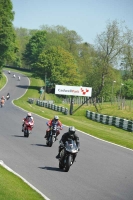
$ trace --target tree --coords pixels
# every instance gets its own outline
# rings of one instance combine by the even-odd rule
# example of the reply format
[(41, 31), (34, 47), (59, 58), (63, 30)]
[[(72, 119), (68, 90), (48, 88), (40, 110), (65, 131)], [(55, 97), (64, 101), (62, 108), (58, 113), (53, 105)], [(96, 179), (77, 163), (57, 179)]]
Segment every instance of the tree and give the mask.
[(37, 63), (34, 64), (34, 70), (33, 70), (35, 75), (42, 78), (44, 80), (45, 75), (47, 72), (47, 78), (51, 83), (65, 85), (80, 85), (80, 76), (78, 72), (77, 71), (78, 66), (77, 68), (76, 62), (72, 55), (67, 51), (60, 47), (61, 46), (57, 47), (53, 46), (55, 47), (51, 47), (47, 50), (44, 50), (40, 55)]
[(41, 27), (42, 30), (46, 30), (47, 32), (47, 43), (49, 46), (47, 47), (52, 46), (60, 46), (71, 53), (74, 57), (76, 60), (79, 54), (79, 45), (83, 39), (75, 32), (77, 31), (72, 30), (68, 30), (66, 27), (62, 26), (51, 26), (53, 27), (45, 26), (44, 25), (42, 26)]
[(12, 22), (14, 19), (14, 12), (12, 11), (13, 7), (12, 4), (10, 0), (0, 0), (0, 67), (2, 68), (6, 62), (8, 60), (12, 59), (12, 58), (14, 54), (17, 50), (16, 44), (15, 41), (15, 34)]
[(133, 79), (133, 31), (127, 29), (127, 33), (126, 31), (124, 38), (125, 38), (125, 46), (123, 50), (123, 53), (121, 65), (126, 72), (127, 73), (123, 74), (123, 78), (126, 80), (129, 79)]
[(16, 35), (17, 39), (18, 51), (16, 57), (17, 55), (16, 61), (15, 59), (14, 65), (18, 66), (22, 66), (26, 68), (27, 68), (25, 61), (23, 59), (23, 53), (25, 52), (26, 46), (29, 41), (29, 39), (39, 30), (30, 29), (30, 30), (25, 28), (19, 27), (21, 28), (14, 28), (15, 30)]
[[(96, 60), (95, 58), (93, 66), (94, 68), (94, 72), (96, 68), (100, 68), (98, 70), (99, 77), (98, 79), (99, 83), (95, 93), (96, 96), (100, 95), (100, 94), (102, 90), (105, 85), (105, 80), (107, 80), (107, 77), (110, 77), (113, 66), (114, 63), (114, 66), (117, 62), (117, 60), (121, 54), (124, 47), (124, 38), (121, 31), (120, 32), (119, 24), (116, 20), (112, 22), (108, 22), (107, 26), (106, 27), (106, 31), (105, 31), (101, 34), (97, 36), (96, 41), (95, 49), (97, 53)], [(97, 79), (97, 76), (94, 78)]]
[(28, 66), (29, 64), (31, 68), (33, 64), (37, 62), (39, 56), (42, 52), (45, 46), (46, 42), (46, 31), (37, 31), (30, 39), (26, 46), (26, 47), (25, 51), (23, 55), (23, 58), (26, 62)]
[(124, 84), (122, 88), (122, 92), (121, 90), (122, 96), (123, 96), (128, 99), (133, 99), (133, 80), (129, 79), (128, 80), (124, 82)]

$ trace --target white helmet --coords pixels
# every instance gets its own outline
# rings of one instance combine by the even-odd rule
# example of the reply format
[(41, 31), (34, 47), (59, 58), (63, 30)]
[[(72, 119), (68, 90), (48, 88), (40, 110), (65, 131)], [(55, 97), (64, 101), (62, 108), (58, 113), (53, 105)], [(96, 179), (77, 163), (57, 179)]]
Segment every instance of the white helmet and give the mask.
[(32, 116), (30, 112), (29, 114), (28, 112), (27, 117), (31, 117)]
[(59, 117), (55, 115), (54, 118), (55, 121), (58, 121), (59, 119)]
[(74, 126), (70, 126), (68, 131), (70, 136), (73, 136), (76, 131), (75, 127)]

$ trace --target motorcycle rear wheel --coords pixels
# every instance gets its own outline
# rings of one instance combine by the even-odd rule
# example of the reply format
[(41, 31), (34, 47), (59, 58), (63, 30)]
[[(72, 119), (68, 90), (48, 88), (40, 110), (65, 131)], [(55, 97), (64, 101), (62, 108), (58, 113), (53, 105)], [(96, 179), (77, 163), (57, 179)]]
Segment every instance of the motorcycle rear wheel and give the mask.
[(48, 138), (49, 147), (52, 147), (53, 141), (53, 139), (51, 135), (49, 139)]

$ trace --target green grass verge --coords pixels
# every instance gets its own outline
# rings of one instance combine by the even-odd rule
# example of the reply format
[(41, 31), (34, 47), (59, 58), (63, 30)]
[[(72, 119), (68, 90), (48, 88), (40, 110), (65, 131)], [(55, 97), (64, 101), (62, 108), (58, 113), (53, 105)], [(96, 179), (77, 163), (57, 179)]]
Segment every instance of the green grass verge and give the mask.
[(29, 186), (21, 179), (1, 166), (0, 167), (0, 199), (3, 200), (44, 200), (44, 198)]
[(0, 89), (2, 89), (6, 83), (6, 78), (7, 77), (3, 76), (2, 77), (0, 80)]

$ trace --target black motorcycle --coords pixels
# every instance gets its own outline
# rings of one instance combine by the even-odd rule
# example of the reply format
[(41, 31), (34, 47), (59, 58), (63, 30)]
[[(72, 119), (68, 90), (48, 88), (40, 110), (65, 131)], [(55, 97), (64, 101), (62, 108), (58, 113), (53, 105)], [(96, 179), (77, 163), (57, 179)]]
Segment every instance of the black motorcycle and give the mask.
[(52, 147), (53, 144), (56, 140), (56, 133), (59, 128), (58, 129), (57, 125), (52, 126), (50, 127), (50, 131), (48, 133), (48, 137), (46, 139), (46, 145), (50, 147)]
[(76, 142), (71, 139), (67, 141), (66, 141), (65, 145), (61, 144), (62, 148), (61, 153), (60, 151), (59, 166), (60, 169), (64, 169), (65, 172), (68, 172), (70, 168), (70, 167), (73, 163), (75, 159), (78, 152), (78, 148), (76, 144)]
[(6, 97), (7, 101), (10, 97), (10, 94), (8, 93)]

